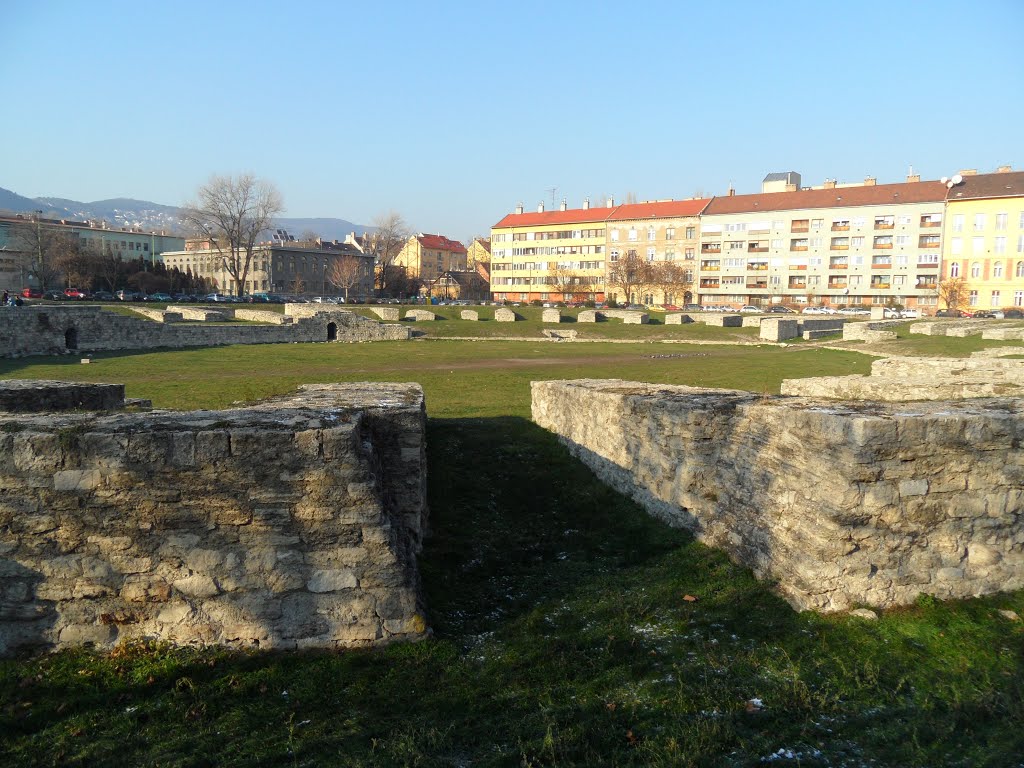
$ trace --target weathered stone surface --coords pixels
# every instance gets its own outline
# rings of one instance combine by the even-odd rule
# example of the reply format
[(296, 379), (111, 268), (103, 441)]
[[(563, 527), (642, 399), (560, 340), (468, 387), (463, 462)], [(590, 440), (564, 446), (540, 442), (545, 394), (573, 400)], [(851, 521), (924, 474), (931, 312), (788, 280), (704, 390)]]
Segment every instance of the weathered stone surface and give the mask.
[(547, 323), (561, 323), (561, 312), (556, 308), (545, 308), (542, 312), (542, 322)]
[(578, 313), (577, 320), (578, 323), (597, 323), (599, 313), (595, 310), (583, 310)]
[(495, 309), (494, 319), (498, 322), (514, 322), (521, 319), (513, 310), (503, 307)]
[(205, 322), (223, 322), (227, 320), (229, 315), (229, 310), (211, 309), (201, 307), (187, 306), (180, 306), (170, 305), (167, 309), (180, 315), (183, 320)]
[(1024, 340), (1024, 327), (986, 327), (982, 333), (982, 338), (989, 340)]
[(64, 382), (49, 380), (28, 380), (8, 379), (0, 381), (0, 412), (36, 412), (78, 410), (109, 410), (121, 408), (125, 405), (125, 388), (123, 384), (99, 384)]
[(405, 319), (410, 320), (417, 322), (420, 321), (432, 321), (436, 320), (436, 314), (428, 310), (414, 309), (406, 310)]
[(773, 342), (780, 342), (799, 337), (799, 322), (797, 319), (783, 318), (764, 318), (761, 323), (759, 335), (761, 339)]
[(370, 311), (379, 317), (381, 320), (391, 322), (398, 322), (400, 319), (400, 312), (398, 308), (394, 307), (377, 307), (371, 306)]
[(90, 643), (103, 647), (143, 636), (177, 642), (287, 648), (368, 644), (421, 636), (425, 630), (415, 559), (427, 526), (423, 395), (419, 385), (372, 383), (304, 386), (298, 394), (238, 409), (189, 412), (30, 414), (0, 415), (0, 655), (25, 647), (61, 647)]
[(621, 319), (624, 324), (645, 324), (649, 323), (649, 314), (645, 312), (634, 310), (605, 309), (600, 311), (600, 314), (609, 319)]
[(543, 329), (542, 333), (545, 337), (560, 340), (573, 340), (577, 338), (578, 332), (573, 329)]
[[(137, 317), (122, 316), (91, 305), (0, 307), (0, 357), (18, 357), (32, 355), (128, 349), (175, 348), (237, 344), (254, 344), (339, 341), (350, 342), (410, 339), (410, 329), (399, 325), (384, 324), (345, 311), (320, 308), (320, 305), (286, 305), (285, 309), (300, 307), (289, 323), (284, 319), (280, 325), (161, 323)], [(209, 312), (218, 310), (195, 309), (206, 319), (211, 319)], [(178, 307), (174, 310), (185, 314), (195, 308)], [(259, 310), (237, 310), (241, 312), (251, 312)]]
[(474, 310), (464, 310), (466, 309), (460, 311), (460, 317), (462, 320), (477, 321), (479, 320), (479, 316), (478, 311)]
[(902, 405), (830, 402), (803, 398), (764, 398), (749, 393), (618, 381), (533, 382), (533, 419), (554, 432), (605, 481), (636, 499), (655, 515), (723, 549), (761, 577), (772, 579), (794, 607), (825, 611), (846, 610), (858, 604), (881, 607), (909, 603), (920, 593), (956, 598), (1024, 587), (1023, 452), (1016, 448), (1024, 438), (1024, 401), (1017, 399)]
[(703, 323), (710, 326), (723, 327), (742, 327), (743, 323), (743, 319), (742, 315), (736, 314), (712, 313), (704, 313), (695, 318), (699, 322)]
[(682, 313), (667, 313), (664, 321), (666, 325), (672, 325), (693, 323), (694, 321), (690, 315)]

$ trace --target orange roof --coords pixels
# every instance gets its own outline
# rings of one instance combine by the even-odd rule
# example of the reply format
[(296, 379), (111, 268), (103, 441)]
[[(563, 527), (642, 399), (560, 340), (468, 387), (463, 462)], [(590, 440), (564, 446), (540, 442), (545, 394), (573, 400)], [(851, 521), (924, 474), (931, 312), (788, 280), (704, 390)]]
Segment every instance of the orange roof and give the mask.
[(704, 210), (703, 215), (714, 215), (817, 208), (882, 205), (896, 203), (910, 203), (943, 202), (946, 196), (946, 186), (937, 181), (932, 181), (881, 185), (802, 190), (797, 191), (714, 197)]
[(423, 247), (460, 253), (465, 253), (467, 248), (460, 242), (452, 240), (444, 236), (437, 234), (423, 234), (416, 237)]
[(659, 201), (619, 205), (608, 220), (625, 220), (658, 218), (678, 216), (695, 216), (700, 214), (710, 202), (710, 197), (697, 199), (672, 201)]
[(698, 215), (709, 202), (709, 198), (692, 200), (666, 201), (629, 204), (622, 204), (612, 207), (594, 207), (587, 209), (577, 209), (516, 213), (509, 214), (492, 227), (497, 228), (559, 224), (585, 223), (678, 216)]

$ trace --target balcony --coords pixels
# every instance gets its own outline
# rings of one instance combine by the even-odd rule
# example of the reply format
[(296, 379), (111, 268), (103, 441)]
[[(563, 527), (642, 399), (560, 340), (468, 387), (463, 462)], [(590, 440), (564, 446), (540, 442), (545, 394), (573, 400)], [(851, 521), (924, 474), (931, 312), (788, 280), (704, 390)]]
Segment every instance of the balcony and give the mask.
[(917, 269), (938, 269), (938, 264), (934, 261), (928, 261), (926, 262), (917, 262)]
[(875, 221), (874, 229), (879, 230), (891, 230), (895, 228), (894, 222)]
[(922, 218), (920, 222), (920, 228), (937, 228), (942, 226), (942, 221), (932, 221)]
[(892, 285), (888, 282), (872, 282), (870, 286), (871, 290), (885, 289), (889, 289)]
[(937, 249), (940, 247), (940, 243), (937, 241), (934, 242), (930, 241), (923, 241), (923, 240), (919, 242), (919, 248), (926, 249)]
[(829, 267), (831, 269), (848, 269), (848, 262), (844, 261), (837, 261), (835, 262), (830, 262)]
[(717, 280), (700, 280), (700, 289), (717, 289), (721, 286)]
[(790, 249), (791, 252), (804, 252), (808, 250), (808, 245), (792, 245)]
[(747, 249), (748, 253), (765, 253), (769, 251), (769, 248), (764, 246), (755, 246), (752, 244), (750, 244)]
[(846, 244), (838, 244), (832, 243), (829, 250), (836, 251), (844, 251), (849, 250), (850, 245)]
[(892, 243), (879, 243), (875, 242), (873, 246), (874, 250), (890, 250), (894, 247)]
[(829, 282), (826, 287), (830, 290), (845, 290), (849, 285), (845, 282)]
[(806, 271), (808, 267), (805, 263), (801, 265), (789, 265), (789, 270), (802, 271)]
[(766, 290), (768, 287), (767, 282), (757, 282), (753, 283), (747, 283), (746, 286), (747, 289), (758, 290)]
[(701, 253), (706, 254), (717, 254), (721, 252), (721, 245), (716, 243), (717, 244), (702, 244), (701, 249)]
[(844, 223), (840, 223), (836, 222), (831, 227), (831, 231), (850, 231), (850, 226), (848, 222)]
[(747, 268), (748, 271), (768, 271), (768, 266), (766, 263), (762, 264), (758, 263), (748, 263)]
[(791, 233), (805, 233), (809, 232), (809, 224), (798, 225), (794, 223), (791, 228)]
[(880, 263), (872, 263), (872, 269), (891, 269), (892, 265), (891, 262), (884, 262)]
[(915, 289), (937, 289), (937, 282), (920, 282), (915, 285)]
[(787, 288), (794, 289), (806, 289), (807, 285), (805, 281), (803, 282), (796, 282), (790, 281)]
[(720, 271), (721, 267), (718, 265), (709, 265), (701, 264), (700, 269), (702, 271)]

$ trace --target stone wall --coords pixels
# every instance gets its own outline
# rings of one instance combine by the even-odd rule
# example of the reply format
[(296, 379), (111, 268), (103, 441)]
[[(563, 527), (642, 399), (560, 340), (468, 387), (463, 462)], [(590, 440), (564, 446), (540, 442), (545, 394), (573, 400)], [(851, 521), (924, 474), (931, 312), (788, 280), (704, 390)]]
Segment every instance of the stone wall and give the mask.
[(298, 319), (293, 324), (281, 326), (236, 324), (219, 326), (196, 324), (167, 324), (103, 311), (99, 306), (80, 306), (0, 307), (0, 357), (103, 351), (128, 349), (175, 348), (237, 344), (289, 343), (293, 342), (402, 340), (410, 338), (410, 329), (397, 325), (382, 324), (345, 311), (319, 312)]
[(797, 609), (844, 610), (861, 604), (882, 607), (909, 603), (919, 594), (958, 598), (1024, 587), (1024, 450), (1024, 400), (1010, 399), (899, 406), (871, 403), (836, 403), (801, 398), (763, 397), (743, 392), (611, 381), (534, 382), (532, 388), (534, 421), (557, 434), (600, 478), (631, 496), (662, 520), (692, 530), (700, 540), (721, 548), (760, 577), (775, 581), (781, 594)]
[(0, 414), (0, 617), (0, 654), (26, 647), (67, 647), (91, 643), (103, 648), (142, 637), (186, 643), (275, 648), (359, 646), (420, 637), (425, 631), (415, 558), (426, 526), (423, 396), (418, 384), (369, 384), (304, 386), (298, 394), (239, 409), (191, 412)]

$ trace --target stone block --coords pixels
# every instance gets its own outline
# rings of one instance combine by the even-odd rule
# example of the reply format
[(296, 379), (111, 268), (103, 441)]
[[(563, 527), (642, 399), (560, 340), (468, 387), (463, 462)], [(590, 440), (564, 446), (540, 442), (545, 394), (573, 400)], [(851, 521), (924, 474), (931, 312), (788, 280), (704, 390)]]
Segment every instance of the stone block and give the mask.
[(400, 312), (398, 308), (394, 307), (379, 307), (371, 306), (370, 311), (384, 321), (391, 322), (398, 322), (400, 319)]
[(596, 323), (598, 319), (598, 312), (595, 310), (583, 310), (578, 313), (577, 322), (580, 323)]
[(475, 321), (479, 321), (479, 316), (478, 311), (474, 310), (460, 310), (460, 319), (464, 320)]
[(406, 311), (405, 319), (415, 321), (413, 322), (428, 321), (432, 321), (436, 320), (436, 314), (428, 310), (412, 309)]
[(542, 322), (547, 323), (560, 323), (562, 318), (560, 311), (556, 308), (545, 308), (542, 312)]
[(694, 321), (690, 315), (682, 313), (666, 313), (664, 321), (666, 325), (672, 325), (693, 323)]
[(494, 315), (495, 322), (515, 322), (522, 319), (521, 317), (516, 314), (513, 310), (503, 307), (496, 309)]
[(760, 339), (772, 342), (782, 342), (799, 337), (799, 321), (795, 319), (781, 318), (765, 318), (760, 325)]

